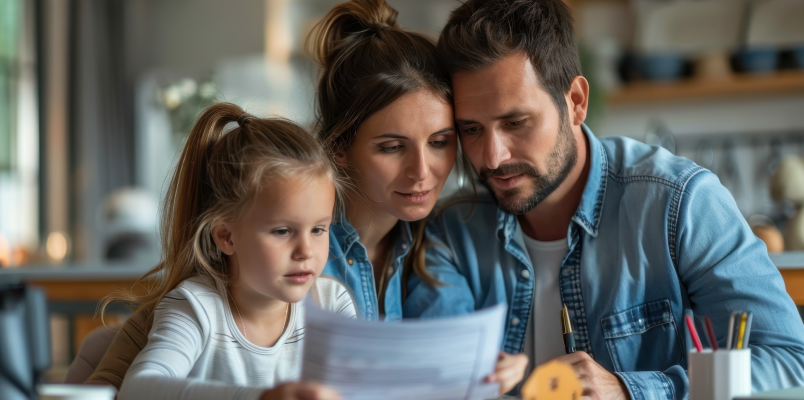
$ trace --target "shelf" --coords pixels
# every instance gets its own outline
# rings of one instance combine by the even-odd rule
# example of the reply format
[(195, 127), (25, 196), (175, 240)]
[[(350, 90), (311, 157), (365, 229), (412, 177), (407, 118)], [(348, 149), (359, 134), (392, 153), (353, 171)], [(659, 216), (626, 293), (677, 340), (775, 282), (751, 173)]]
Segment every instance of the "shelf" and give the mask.
[(657, 83), (649, 82), (642, 82), (629, 84), (609, 95), (607, 101), (609, 105), (628, 105), (649, 102), (686, 100), (723, 97), (748, 96), (789, 93), (804, 93), (804, 71), (794, 70), (792, 71), (780, 71), (771, 75), (758, 75), (738, 74), (728, 79), (718, 80), (699, 80), (691, 79), (682, 81)]

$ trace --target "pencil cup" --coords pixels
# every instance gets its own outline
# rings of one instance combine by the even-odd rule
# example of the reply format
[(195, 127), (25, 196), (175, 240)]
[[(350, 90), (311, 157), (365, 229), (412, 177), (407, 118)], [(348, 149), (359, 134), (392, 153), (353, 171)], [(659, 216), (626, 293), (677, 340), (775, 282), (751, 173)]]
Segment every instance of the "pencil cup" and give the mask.
[(698, 352), (690, 352), (688, 360), (688, 371), (690, 395), (689, 400), (731, 400), (735, 397), (751, 395), (751, 352), (749, 348), (740, 350), (725, 350)]

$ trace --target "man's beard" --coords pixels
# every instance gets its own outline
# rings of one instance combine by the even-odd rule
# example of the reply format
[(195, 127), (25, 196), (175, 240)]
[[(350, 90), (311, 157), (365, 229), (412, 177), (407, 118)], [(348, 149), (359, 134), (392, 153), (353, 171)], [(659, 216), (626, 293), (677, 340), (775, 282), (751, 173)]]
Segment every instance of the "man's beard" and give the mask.
[[(556, 143), (548, 156), (547, 165), (547, 174), (542, 175), (530, 164), (523, 163), (505, 164), (494, 170), (484, 169), (479, 174), (481, 182), (486, 186), (493, 195), (499, 207), (505, 211), (518, 215), (523, 215), (537, 206), (561, 185), (577, 163), (577, 146), (568, 120), (566, 116), (562, 118)], [(488, 178), (496, 176), (518, 175), (524, 174), (530, 177), (533, 184), (533, 191), (528, 195), (521, 194), (522, 189), (516, 188), (497, 193), (488, 183)]]

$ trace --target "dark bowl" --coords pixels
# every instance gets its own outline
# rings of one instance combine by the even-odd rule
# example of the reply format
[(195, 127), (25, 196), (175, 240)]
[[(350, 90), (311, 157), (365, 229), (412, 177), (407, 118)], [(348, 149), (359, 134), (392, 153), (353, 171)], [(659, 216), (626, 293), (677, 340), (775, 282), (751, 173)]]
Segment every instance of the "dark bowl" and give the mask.
[(779, 60), (779, 53), (776, 49), (766, 48), (757, 48), (753, 49), (745, 49), (739, 53), (738, 58), (741, 68), (743, 71), (752, 73), (761, 74), (771, 73), (778, 68)]
[(655, 54), (643, 55), (640, 59), (640, 71), (643, 78), (652, 81), (673, 81), (679, 79), (682, 75), (684, 71), (684, 59), (681, 55), (674, 53), (659, 53)]

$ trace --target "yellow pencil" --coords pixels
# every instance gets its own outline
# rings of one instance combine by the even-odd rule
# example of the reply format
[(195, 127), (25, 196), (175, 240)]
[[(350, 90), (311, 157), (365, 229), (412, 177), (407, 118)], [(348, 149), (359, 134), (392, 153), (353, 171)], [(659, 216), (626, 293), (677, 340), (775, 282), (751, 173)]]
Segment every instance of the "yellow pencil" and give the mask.
[(741, 316), (741, 318), (739, 328), (738, 338), (736, 346), (736, 349), (742, 349), (742, 347), (745, 331), (747, 317), (747, 313), (743, 312)]

